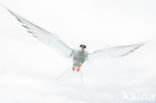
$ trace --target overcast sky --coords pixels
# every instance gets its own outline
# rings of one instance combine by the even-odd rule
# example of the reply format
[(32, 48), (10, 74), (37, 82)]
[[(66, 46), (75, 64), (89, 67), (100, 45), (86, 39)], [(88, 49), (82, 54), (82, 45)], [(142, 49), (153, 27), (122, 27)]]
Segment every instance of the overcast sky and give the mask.
[[(156, 61), (155, 55), (156, 49), (155, 45), (156, 43), (156, 0), (2, 0), (1, 2), (10, 9), (30, 21), (51, 32), (57, 33), (61, 39), (73, 48), (77, 48), (82, 43), (87, 45), (87, 50), (90, 52), (108, 46), (124, 45), (146, 41), (150, 41), (149, 43), (130, 55), (124, 58), (105, 60), (98, 60), (91, 64), (85, 64), (81, 73), (77, 74), (70, 71), (72, 66), (72, 60), (64, 58), (61, 56), (54, 50), (38, 41), (26, 32), (26, 31), (15, 18), (4, 9), (5, 8), (0, 7), (0, 102), (5, 103), (80, 103), (113, 103), (116, 101), (123, 103), (140, 103), (140, 101), (121, 101), (123, 90), (127, 93), (135, 92), (139, 96), (145, 95), (143, 93), (156, 96), (155, 79), (156, 66), (154, 61)], [(63, 77), (62, 75), (63, 71), (67, 71)], [(145, 99), (142, 103), (146, 102)]]

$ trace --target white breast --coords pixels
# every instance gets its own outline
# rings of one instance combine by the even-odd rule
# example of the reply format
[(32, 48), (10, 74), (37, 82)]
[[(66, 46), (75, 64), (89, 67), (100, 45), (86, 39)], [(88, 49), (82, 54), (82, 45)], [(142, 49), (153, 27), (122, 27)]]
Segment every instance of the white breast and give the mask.
[(88, 55), (88, 53), (84, 50), (75, 50), (73, 54), (73, 62), (78, 65), (82, 64), (86, 59)]

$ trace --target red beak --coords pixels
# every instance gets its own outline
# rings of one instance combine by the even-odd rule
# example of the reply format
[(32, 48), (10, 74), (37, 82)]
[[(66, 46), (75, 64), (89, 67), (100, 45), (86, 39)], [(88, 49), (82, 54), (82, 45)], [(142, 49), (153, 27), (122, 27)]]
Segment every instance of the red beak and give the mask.
[(84, 49), (86, 47), (83, 46), (80, 48)]

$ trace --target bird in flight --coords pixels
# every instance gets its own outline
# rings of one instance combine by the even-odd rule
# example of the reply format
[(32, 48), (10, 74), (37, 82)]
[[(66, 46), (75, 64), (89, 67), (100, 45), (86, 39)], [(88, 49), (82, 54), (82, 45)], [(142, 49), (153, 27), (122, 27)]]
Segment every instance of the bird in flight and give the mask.
[(55, 48), (59, 50), (65, 56), (73, 59), (73, 65), (72, 70), (78, 72), (80, 71), (80, 68), (84, 62), (91, 58), (108, 57), (122, 57), (127, 55), (133, 52), (137, 49), (145, 44), (145, 43), (132, 44), (130, 45), (120, 46), (105, 48), (98, 50), (95, 51), (91, 53), (88, 53), (86, 49), (87, 48), (85, 44), (80, 44), (79, 49), (76, 50), (70, 47), (66, 44), (59, 38), (57, 34), (48, 32), (48, 31), (36, 25), (22, 17), (15, 13), (9, 9), (5, 7), (8, 11), (9, 12), (18, 20), (27, 31), (29, 33), (34, 37), (36, 38), (40, 41), (44, 43), (53, 48)]

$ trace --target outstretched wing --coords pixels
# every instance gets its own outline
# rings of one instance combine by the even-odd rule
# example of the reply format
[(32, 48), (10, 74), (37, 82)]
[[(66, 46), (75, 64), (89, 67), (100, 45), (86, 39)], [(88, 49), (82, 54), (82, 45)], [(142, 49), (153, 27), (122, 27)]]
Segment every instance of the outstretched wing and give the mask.
[(10, 10), (5, 7), (16, 19), (20, 22), (25, 29), (27, 29), (27, 32), (31, 34), (31, 35), (39, 40), (44, 43), (50, 46), (50, 47), (54, 47), (59, 51), (63, 53), (64, 55), (68, 57), (71, 56), (71, 55), (73, 51), (73, 49), (67, 46), (55, 33), (51, 33), (38, 26), (34, 24), (22, 17), (16, 14)]
[(118, 46), (114, 47), (106, 48), (99, 50), (92, 52), (94, 53), (89, 54), (89, 58), (93, 58), (106, 57), (122, 57), (127, 55), (133, 52), (145, 44), (146, 43), (142, 43), (138, 44), (135, 44), (123, 46)]

